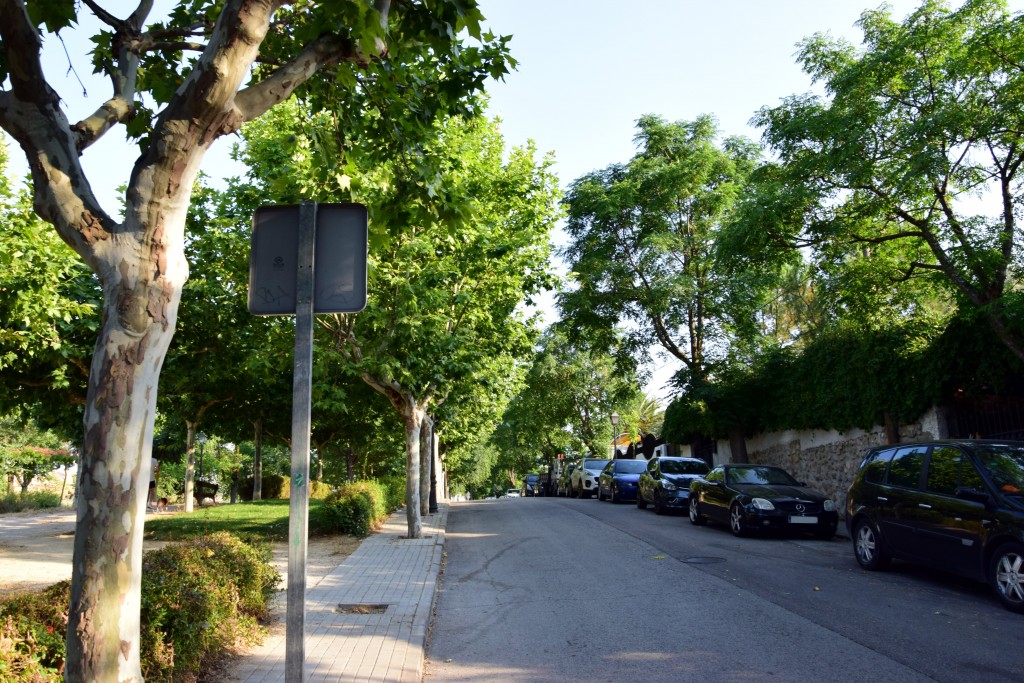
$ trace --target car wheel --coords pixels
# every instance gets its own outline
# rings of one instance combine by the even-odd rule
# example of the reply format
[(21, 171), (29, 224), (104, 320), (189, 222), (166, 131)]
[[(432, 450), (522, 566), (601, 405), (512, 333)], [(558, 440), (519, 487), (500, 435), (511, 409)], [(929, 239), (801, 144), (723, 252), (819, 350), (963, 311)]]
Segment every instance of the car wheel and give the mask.
[(647, 502), (643, 498), (642, 494), (638, 491), (637, 495), (636, 504), (637, 508), (644, 511), (647, 507)]
[(655, 511), (657, 515), (665, 515), (667, 511), (662, 498), (656, 490), (654, 497), (654, 501)]
[(613, 484), (610, 489), (610, 493), (609, 498), (612, 504), (618, 504), (620, 501), (615, 485)]
[(876, 528), (869, 520), (862, 518), (856, 521), (853, 534), (854, 550), (856, 559), (863, 568), (870, 571), (883, 569), (889, 564), (890, 556), (883, 544)]
[(690, 498), (689, 507), (689, 517), (692, 524), (699, 526), (705, 525), (707, 521), (705, 517), (700, 513), (699, 504), (695, 496)]
[(1011, 542), (998, 547), (992, 557), (989, 573), (992, 587), (1003, 606), (1012, 611), (1020, 613), (1024, 611), (1024, 546), (1016, 542)]
[(741, 537), (747, 535), (748, 532), (743, 517), (743, 512), (739, 503), (733, 503), (733, 504), (730, 510), (730, 529), (734, 536)]

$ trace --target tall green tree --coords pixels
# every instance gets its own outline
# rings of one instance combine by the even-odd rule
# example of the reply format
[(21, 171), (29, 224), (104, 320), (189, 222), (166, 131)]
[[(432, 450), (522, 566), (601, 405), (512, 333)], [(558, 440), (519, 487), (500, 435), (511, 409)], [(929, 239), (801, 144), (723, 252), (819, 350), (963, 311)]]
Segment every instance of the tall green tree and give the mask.
[(702, 116), (691, 122), (668, 122), (650, 114), (639, 119), (635, 141), (640, 151), (626, 164), (615, 164), (577, 179), (571, 185), (565, 200), (568, 210), (566, 230), (571, 239), (564, 251), (577, 286), (559, 297), (563, 316), (607, 348), (615, 346), (631, 358), (645, 358), (649, 347), (656, 343), (685, 366), (686, 382), (704, 382), (713, 363), (723, 357), (731, 319), (740, 318), (726, 305), (744, 282), (716, 268), (715, 252), (716, 238), (760, 155), (757, 146), (744, 138), (729, 138), (719, 145), (717, 127), (711, 116)]
[[(33, 182), (33, 208), (96, 273), (103, 290), (103, 320), (94, 349), (85, 408), (67, 650), (66, 680), (141, 681), (138, 643), (142, 532), (159, 372), (175, 328), (181, 292), (189, 270), (184, 255), (184, 226), (193, 182), (210, 145), (299, 91), (317, 106), (337, 109), (349, 136), (375, 139), (381, 146), (404, 148), (430, 128), (437, 112), (463, 109), (466, 94), (479, 89), (487, 76), (501, 76), (507, 67), (503, 40), (480, 33), (480, 13), (474, 0), (304, 2), (292, 5), (262, 0), (204, 0), (175, 3), (165, 21), (145, 26), (154, 3), (144, 0), (123, 18), (92, 2), (27, 3), (23, 0), (0, 0), (0, 126), (18, 142), (29, 163)], [(111, 90), (91, 115), (74, 124), (66, 118), (59, 95), (41, 68), (43, 49), (62, 49), (56, 33), (77, 31), (90, 12), (106, 29), (94, 36), (93, 69), (110, 78)], [(124, 219), (117, 218), (98, 203), (79, 159), (84, 149), (117, 128), (140, 141), (140, 151), (124, 195)], [(464, 46), (465, 30), (477, 41)]]
[(7, 147), (0, 141), (0, 254), (0, 411), (7, 412), (15, 410), (28, 414), (35, 421), (62, 434), (69, 440), (79, 442), (81, 413), (85, 400), (89, 360), (96, 331), (99, 327), (101, 292), (98, 281), (81, 259), (32, 210), (30, 192), (7, 179)]
[(862, 13), (863, 46), (858, 48), (820, 33), (803, 42), (798, 59), (826, 94), (790, 96), (779, 107), (764, 108), (753, 118), (779, 161), (758, 171), (757, 192), (738, 224), (750, 253), (803, 249), (826, 278), (819, 280), (818, 299), (829, 299), (837, 315), (875, 316), (877, 311), (890, 311), (901, 317), (941, 311), (943, 298), (928, 289), (939, 285), (962, 305), (982, 313), (996, 335), (1019, 358), (1024, 358), (1024, 340), (1018, 323), (1019, 297), (1012, 292), (1021, 275), (1018, 225), (1022, 196), (1021, 167), (1024, 153), (1024, 23), (1008, 13), (1002, 0), (972, 0), (955, 9), (937, 0), (927, 0), (902, 22), (894, 20), (885, 8)]
[[(428, 192), (432, 196), (420, 206), (407, 204), (417, 194), (407, 170), (400, 165), (384, 169), (386, 182), (376, 182), (376, 191), (367, 190), (363, 196), (373, 210), (407, 221), (392, 224), (381, 248), (371, 253), (370, 304), (359, 315), (342, 315), (321, 319), (339, 352), (345, 355), (365, 382), (388, 398), (402, 417), (407, 437), (407, 509), (410, 536), (420, 534), (421, 484), (417, 478), (421, 468), (420, 433), (424, 417), (444, 404), (459, 386), (491, 380), (496, 358), (527, 357), (532, 339), (532, 324), (519, 308), (551, 281), (548, 270), (549, 238), (557, 213), (557, 183), (548, 169), (550, 161), (536, 161), (533, 148), (511, 150), (508, 160), (497, 125), (482, 118), (467, 120), (451, 119), (440, 130), (436, 143), (427, 150), (438, 173)], [(396, 203), (406, 206), (401, 212), (393, 209)]]

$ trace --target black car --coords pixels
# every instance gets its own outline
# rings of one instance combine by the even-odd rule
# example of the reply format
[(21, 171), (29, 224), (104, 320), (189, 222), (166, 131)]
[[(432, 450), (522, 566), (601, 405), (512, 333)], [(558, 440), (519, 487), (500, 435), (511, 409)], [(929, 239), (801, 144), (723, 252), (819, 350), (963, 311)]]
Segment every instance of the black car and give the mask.
[(871, 450), (864, 459), (847, 496), (847, 522), (853, 542), (856, 561), (867, 570), (883, 569), (893, 557), (922, 564), (989, 583), (1005, 608), (1024, 613), (1024, 442), (963, 440), (891, 445)]
[(527, 497), (534, 497), (543, 495), (541, 484), (541, 478), (539, 474), (534, 473), (526, 474), (524, 486), (524, 495)]
[(823, 493), (809, 488), (781, 468), (754, 464), (719, 465), (701, 479), (697, 479), (691, 484), (689, 513), (692, 524), (701, 525), (710, 519), (727, 523), (734, 536), (743, 536), (762, 529), (785, 529), (812, 533), (816, 538), (829, 539), (834, 536), (838, 525), (838, 514), (834, 502)]
[(707, 474), (709, 470), (707, 463), (701, 459), (678, 457), (655, 457), (648, 462), (646, 469), (640, 476), (637, 503), (638, 509), (646, 509), (649, 504), (653, 505), (657, 514), (663, 514), (673, 509), (689, 510), (690, 485), (692, 481)]

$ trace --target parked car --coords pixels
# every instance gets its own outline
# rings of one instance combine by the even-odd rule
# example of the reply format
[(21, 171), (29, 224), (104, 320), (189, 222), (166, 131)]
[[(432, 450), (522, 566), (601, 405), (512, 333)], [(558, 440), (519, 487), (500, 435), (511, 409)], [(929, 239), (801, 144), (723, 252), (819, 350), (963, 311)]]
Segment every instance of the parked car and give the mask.
[(1024, 442), (965, 440), (892, 445), (869, 451), (847, 495), (847, 520), (857, 562), (867, 570), (883, 569), (895, 557), (987, 582), (1006, 609), (1024, 613)]
[(598, 487), (598, 480), (602, 470), (610, 460), (606, 459), (584, 458), (578, 465), (572, 473), (570, 487), (572, 497), (589, 498), (597, 493)]
[(636, 504), (639, 509), (645, 509), (649, 504), (653, 505), (657, 514), (664, 514), (673, 509), (689, 510), (690, 482), (707, 474), (709, 470), (707, 463), (702, 459), (677, 457), (655, 457), (648, 462), (645, 471), (640, 474)]
[(535, 473), (526, 474), (523, 492), (526, 497), (533, 497), (543, 495), (542, 483), (540, 475)]
[(838, 514), (834, 502), (821, 492), (811, 489), (781, 468), (754, 464), (732, 464), (719, 466), (711, 470), (706, 476), (691, 483), (689, 508), (690, 520), (694, 525), (702, 525), (709, 519), (727, 523), (732, 533), (737, 536), (743, 536), (757, 530), (774, 528), (809, 532), (822, 539), (834, 537), (838, 524)]
[(506, 492), (506, 497), (511, 498), (517, 498), (521, 497), (520, 490), (515, 488), (509, 488)]
[(599, 500), (604, 500), (606, 496), (612, 503), (617, 503), (623, 500), (634, 500), (637, 494), (638, 482), (641, 473), (646, 470), (647, 460), (625, 459), (613, 459), (604, 468), (599, 476), (597, 496)]
[(557, 481), (556, 490), (556, 496), (569, 496), (571, 491), (571, 477), (572, 473), (577, 467), (576, 463), (568, 463), (562, 470), (561, 475)]

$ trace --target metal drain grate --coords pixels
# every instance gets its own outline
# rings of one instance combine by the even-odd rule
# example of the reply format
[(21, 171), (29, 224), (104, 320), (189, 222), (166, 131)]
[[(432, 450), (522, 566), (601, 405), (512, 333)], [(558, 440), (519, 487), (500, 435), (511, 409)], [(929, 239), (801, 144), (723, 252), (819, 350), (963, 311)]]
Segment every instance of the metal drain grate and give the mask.
[(342, 614), (384, 614), (390, 605), (387, 604), (339, 604), (335, 611)]

